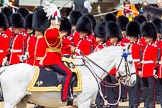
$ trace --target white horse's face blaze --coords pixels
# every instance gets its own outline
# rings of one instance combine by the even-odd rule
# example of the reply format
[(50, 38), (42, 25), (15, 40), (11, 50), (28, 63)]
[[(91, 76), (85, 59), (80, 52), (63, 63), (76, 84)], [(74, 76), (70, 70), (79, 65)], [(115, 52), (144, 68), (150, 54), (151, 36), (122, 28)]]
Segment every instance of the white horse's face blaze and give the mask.
[[(116, 67), (118, 67), (119, 66), (118, 71), (120, 76), (122, 80), (120, 81), (125, 85), (130, 86), (134, 86), (136, 83), (136, 73), (135, 75), (136, 71), (132, 56), (131, 54), (127, 54), (129, 55), (126, 57), (126, 61), (124, 57), (122, 59), (122, 55), (119, 60), (118, 58), (118, 62)], [(120, 64), (120, 66), (118, 65)]]

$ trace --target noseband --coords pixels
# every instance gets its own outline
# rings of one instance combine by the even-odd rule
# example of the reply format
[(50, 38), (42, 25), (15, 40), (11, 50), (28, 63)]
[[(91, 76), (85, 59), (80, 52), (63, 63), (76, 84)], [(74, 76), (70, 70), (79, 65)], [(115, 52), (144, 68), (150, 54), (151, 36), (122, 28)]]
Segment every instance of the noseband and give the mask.
[[(128, 57), (131, 53), (125, 51), (127, 50), (123, 49), (123, 52), (122, 57), (118, 66), (117, 70), (117, 74), (120, 74), (118, 75), (120, 82), (121, 82), (125, 83), (129, 81), (132, 75), (137, 74), (134, 72), (135, 73), (131, 73), (128, 65), (128, 60), (127, 59)], [(124, 60), (125, 64), (125, 70), (126, 74), (125, 75), (121, 75), (121, 72), (119, 70), (120, 67), (123, 60)], [(129, 47), (128, 48), (129, 50)]]

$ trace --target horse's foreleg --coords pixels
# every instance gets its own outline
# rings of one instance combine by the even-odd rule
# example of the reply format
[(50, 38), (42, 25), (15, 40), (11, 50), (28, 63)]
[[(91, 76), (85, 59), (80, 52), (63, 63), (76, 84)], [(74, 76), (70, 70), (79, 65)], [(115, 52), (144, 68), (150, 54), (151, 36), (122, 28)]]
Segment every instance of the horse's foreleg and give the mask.
[(4, 106), (4, 108), (14, 108), (15, 106), (9, 103), (5, 103)]
[(92, 99), (90, 99), (86, 101), (81, 103), (78, 103), (78, 108), (90, 108), (91, 100)]
[(16, 106), (16, 108), (26, 108), (27, 106), (27, 102), (26, 101), (22, 99)]

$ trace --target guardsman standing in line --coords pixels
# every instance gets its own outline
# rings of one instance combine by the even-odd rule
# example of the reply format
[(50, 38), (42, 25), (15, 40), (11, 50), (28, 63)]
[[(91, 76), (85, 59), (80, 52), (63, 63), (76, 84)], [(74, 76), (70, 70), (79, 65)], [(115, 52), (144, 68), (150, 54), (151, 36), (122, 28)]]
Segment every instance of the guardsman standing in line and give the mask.
[(79, 34), (79, 39), (74, 44), (76, 48), (81, 50), (83, 53), (83, 54), (88, 55), (91, 53), (91, 47), (92, 49), (91, 45), (93, 45), (93, 43), (92, 39), (89, 38), (89, 37), (92, 33), (92, 23), (89, 17), (85, 16), (82, 16), (78, 21), (76, 27), (76, 29)]
[(157, 35), (156, 28), (154, 24), (150, 22), (146, 22), (142, 24), (141, 29), (141, 33), (143, 37), (145, 37), (146, 46), (143, 50), (143, 58), (141, 64), (142, 62), (142, 70), (143, 71), (139, 72), (139, 76), (142, 77), (144, 91), (146, 95), (145, 97), (144, 95), (145, 100), (144, 98), (144, 107), (149, 108), (155, 108), (155, 80), (153, 76), (155, 65), (156, 60), (157, 56), (157, 47), (154, 43), (155, 39), (156, 41)]
[(117, 23), (120, 27), (122, 31), (122, 35), (123, 37), (121, 41), (124, 45), (128, 44), (129, 43), (129, 39), (127, 38), (129, 38), (126, 34), (126, 29), (127, 25), (129, 22), (128, 18), (124, 16), (119, 16), (117, 19)]
[(157, 32), (157, 41), (156, 39), (155, 43), (157, 46), (158, 48), (157, 59), (154, 75), (156, 79), (157, 77), (156, 88), (156, 102), (161, 104), (162, 107), (162, 92), (161, 94), (162, 88), (161, 88), (162, 86), (162, 81), (161, 83), (162, 79), (161, 81), (162, 76), (161, 74), (162, 72), (161, 67), (162, 69), (160, 62), (161, 64), (161, 60), (162, 48), (162, 36), (161, 38), (162, 34), (162, 20), (158, 18), (155, 18), (152, 22), (155, 24)]
[[(119, 24), (118, 26), (115, 22), (111, 22), (111, 21), (107, 23), (106, 26), (106, 36), (108, 37), (107, 46), (125, 46), (121, 43), (122, 37), (122, 35), (121, 30), (119, 26)], [(109, 96), (108, 101), (110, 103), (116, 103), (118, 99), (119, 96), (118, 95), (119, 92), (118, 91), (119, 88), (117, 87), (113, 87), (115, 88), (107, 88), (107, 90), (105, 90), (105, 94), (107, 95), (108, 98)], [(116, 75), (116, 68), (113, 68), (109, 73), (114, 76)], [(116, 81), (117, 80), (112, 77), (110, 77), (109, 80), (110, 80), (109, 82), (113, 83), (113, 84), (118, 82)], [(117, 105), (113, 105), (115, 106), (111, 106), (111, 108), (116, 108), (119, 106)]]
[[(106, 33), (105, 29), (106, 23), (104, 22), (99, 22), (101, 23), (97, 23), (97, 25), (95, 26), (94, 33), (95, 38), (96, 36), (96, 40), (97, 44), (94, 46), (96, 46), (94, 50), (94, 52), (99, 51), (104, 48), (106, 47), (106, 41), (107, 37), (106, 39)], [(100, 93), (97, 94), (96, 103), (97, 107), (102, 107), (104, 105), (102, 97), (101, 98)], [(102, 91), (105, 96), (104, 86), (101, 85)], [(93, 107), (95, 107), (94, 105)]]
[(34, 54), (36, 42), (37, 39), (35, 35), (34, 34), (34, 30), (32, 28), (32, 22), (33, 14), (30, 14), (26, 16), (25, 19), (25, 23), (24, 28), (26, 29), (27, 33), (27, 40), (25, 46), (26, 44), (26, 48), (25, 55), (22, 56), (25, 58), (27, 59), (23, 62), (31, 65), (34, 65)]
[(72, 53), (71, 49), (72, 47), (71, 43), (72, 45), (72, 38), (73, 38), (71, 34), (71, 31), (72, 27), (70, 22), (68, 18), (64, 17), (62, 17), (62, 18), (59, 30), (60, 31), (60, 35), (62, 38), (62, 45), (61, 52), (63, 56), (70, 57)]
[(1, 18), (0, 23), (0, 67), (5, 65), (7, 61), (6, 57), (8, 48), (10, 47), (8, 45), (9, 43), (8, 39), (9, 41), (7, 34), (5, 32), (8, 26), (8, 22), (6, 16), (4, 14), (0, 13), (0, 20)]
[(128, 91), (129, 103), (129, 107), (127, 108), (138, 108), (139, 102), (139, 96), (138, 98), (139, 94), (138, 94), (139, 92), (138, 91), (139, 87), (138, 86), (140, 82), (139, 79), (138, 75), (139, 67), (138, 63), (140, 62), (140, 48), (142, 49), (138, 39), (140, 38), (140, 26), (138, 22), (134, 21), (133, 21), (129, 23), (128, 22), (127, 31), (126, 29), (127, 35), (128, 36), (130, 37), (130, 43), (131, 47), (130, 45), (133, 60), (135, 64), (136, 70), (137, 80), (135, 86), (131, 87), (128, 87)]
[(15, 13), (11, 15), (11, 21), (12, 33), (13, 33), (11, 37), (9, 38), (12, 38), (10, 42), (12, 43), (11, 47), (10, 52), (9, 64), (16, 64), (22, 62), (24, 61), (20, 61), (19, 57), (23, 55), (25, 47), (25, 42), (26, 34), (24, 32), (24, 28), (23, 30), (24, 25), (24, 21), (23, 17), (19, 14), (17, 13)]
[[(137, 21), (139, 24), (142, 25), (142, 23), (146, 22), (147, 20), (145, 16), (140, 14), (138, 16), (134, 17), (134, 21)], [(144, 99), (145, 93), (143, 89), (143, 84), (142, 84), (142, 81), (141, 78), (139, 77), (139, 81), (140, 81), (140, 96), (139, 97), (140, 97), (140, 102), (143, 102)], [(143, 48), (146, 46), (145, 38), (144, 37), (140, 37), (139, 43), (140, 42), (141, 45), (142, 45)], [(140, 54), (141, 56), (140, 58), (142, 58), (142, 53)], [(138, 65), (141, 66), (141, 64)], [(140, 35), (141, 36), (141, 35)], [(141, 52), (142, 52), (142, 51)]]
[[(127, 24), (129, 23), (129, 19), (125, 16), (121, 15), (123, 16), (119, 16), (117, 19), (117, 23), (120, 27), (122, 31), (122, 37), (123, 35), (122, 41), (121, 39), (122, 44), (127, 45), (129, 42), (128, 35), (127, 37), (126, 30)], [(127, 93), (126, 86), (122, 84), (121, 85), (121, 97), (120, 101), (124, 102), (127, 101)]]
[[(35, 31), (35, 35), (37, 39), (36, 38), (35, 49), (33, 57), (34, 59), (34, 63), (33, 65), (37, 66), (41, 66), (43, 65), (42, 62), (44, 55), (45, 55), (47, 46), (46, 43), (44, 35), (45, 30), (48, 28), (49, 24), (47, 19), (46, 14), (42, 8), (38, 8), (34, 11), (32, 21), (32, 27)], [(32, 59), (32, 56), (31, 57)]]
[(71, 11), (69, 17), (70, 15), (70, 20), (72, 27), (72, 33), (75, 33), (76, 31), (76, 25), (78, 20), (82, 15), (83, 14), (79, 11)]

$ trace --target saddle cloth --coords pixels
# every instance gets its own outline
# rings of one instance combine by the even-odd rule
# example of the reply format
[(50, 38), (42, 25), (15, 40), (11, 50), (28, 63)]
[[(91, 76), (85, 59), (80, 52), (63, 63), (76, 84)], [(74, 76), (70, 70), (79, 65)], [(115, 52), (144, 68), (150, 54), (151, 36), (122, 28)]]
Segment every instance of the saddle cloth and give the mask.
[[(41, 67), (35, 66), (34, 65), (35, 71), (35, 72), (31, 82), (30, 83), (27, 89), (29, 91), (61, 91), (62, 85), (59, 80), (62, 76), (57, 73), (58, 72), (53, 72), (49, 71), (46, 69)], [(75, 72), (76, 78), (77, 76), (77, 81), (74, 82), (73, 86), (73, 90), (74, 92), (78, 92), (82, 90), (81, 78), (80, 73), (77, 67), (77, 66), (74, 65), (74, 61), (71, 57), (67, 58), (68, 57), (63, 57), (62, 61), (66, 67), (67, 66), (74, 74)]]

